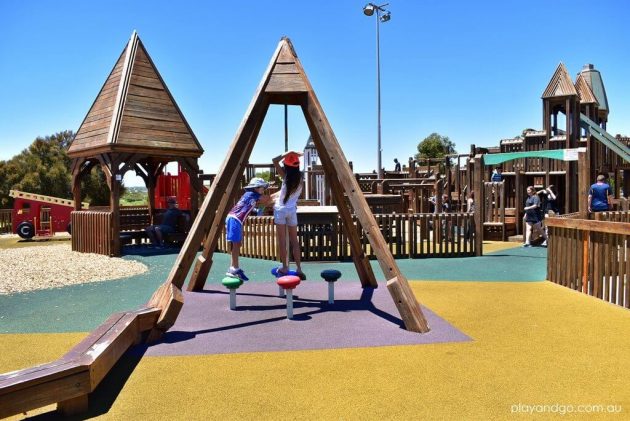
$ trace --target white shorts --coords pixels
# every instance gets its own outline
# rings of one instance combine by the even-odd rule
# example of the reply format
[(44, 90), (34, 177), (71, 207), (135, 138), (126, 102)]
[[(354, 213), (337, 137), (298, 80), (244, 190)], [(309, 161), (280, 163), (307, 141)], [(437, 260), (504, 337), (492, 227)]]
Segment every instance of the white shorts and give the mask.
[(280, 208), (282, 209), (274, 209), (274, 220), (275, 224), (279, 224), (291, 226), (296, 226), (298, 225), (296, 209)]

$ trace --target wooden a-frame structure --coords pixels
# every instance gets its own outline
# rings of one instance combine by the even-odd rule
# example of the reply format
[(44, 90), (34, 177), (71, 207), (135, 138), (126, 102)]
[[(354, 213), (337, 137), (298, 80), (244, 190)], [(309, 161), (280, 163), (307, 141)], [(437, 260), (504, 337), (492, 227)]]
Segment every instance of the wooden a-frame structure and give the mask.
[[(165, 283), (159, 288), (148, 303), (148, 307), (158, 307), (161, 311), (160, 318), (147, 340), (155, 340), (173, 325), (183, 304), (182, 288), (191, 266), (196, 263), (187, 290), (197, 291), (203, 288), (212, 263), (212, 257), (228, 211), (231, 197), (238, 193), (240, 177), (244, 170), (270, 105), (275, 104), (301, 106), (327, 177), (330, 181), (332, 192), (349, 239), (354, 262), (363, 287), (377, 287), (377, 283), (368, 259), (362, 248), (358, 232), (354, 227), (350, 210), (345, 205), (347, 197), (375, 252), (386, 279), (388, 288), (407, 330), (425, 333), (430, 329), (420, 307), (406, 279), (398, 267), (369, 208), (358, 184), (289, 39), (285, 37), (281, 39), (214, 182), (201, 207), (188, 236)], [(202, 255), (195, 259), (199, 246), (203, 242)]]

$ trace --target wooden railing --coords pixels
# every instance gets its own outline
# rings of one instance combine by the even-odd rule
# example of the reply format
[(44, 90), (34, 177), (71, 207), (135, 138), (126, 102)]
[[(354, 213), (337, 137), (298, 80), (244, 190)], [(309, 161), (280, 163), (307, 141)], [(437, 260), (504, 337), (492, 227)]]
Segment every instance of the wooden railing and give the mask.
[(147, 206), (125, 206), (120, 208), (119, 212), (120, 218), (120, 232), (143, 230), (151, 224), (150, 219), (149, 210)]
[(86, 210), (84, 211), (74, 211), (71, 213), (72, 231), (72, 250), (85, 253), (93, 253), (111, 256), (118, 252), (112, 248), (112, 211), (102, 211)]
[(12, 234), (12, 209), (0, 209), (0, 234)]
[[(475, 230), (473, 213), (444, 213), (442, 214), (378, 214), (374, 216), (394, 258), (443, 257), (454, 257), (471, 256), (475, 255), (474, 240)], [(302, 224), (298, 226), (298, 235), (302, 252), (301, 261), (351, 261), (349, 241), (342, 226), (341, 219), (337, 217), (336, 222), (329, 224)], [(277, 243), (273, 217), (265, 216), (248, 217), (244, 226), (244, 235), (240, 256), (273, 260), (277, 260)], [(363, 246), (367, 256), (372, 259), (377, 258), (362, 229), (358, 227), (357, 218), (353, 217), (354, 229), (358, 229)], [(230, 252), (223, 232), (218, 241), (218, 251)]]
[(545, 222), (549, 230), (547, 276), (550, 281), (629, 309), (630, 307), (630, 226), (628, 213), (613, 212), (597, 214), (597, 218), (622, 218), (624, 222), (562, 218), (546, 218)]

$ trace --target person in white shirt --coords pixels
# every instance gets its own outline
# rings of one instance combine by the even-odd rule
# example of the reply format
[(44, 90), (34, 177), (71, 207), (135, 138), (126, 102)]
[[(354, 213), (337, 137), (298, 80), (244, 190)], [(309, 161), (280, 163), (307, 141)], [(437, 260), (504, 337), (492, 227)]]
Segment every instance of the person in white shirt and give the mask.
[[(289, 243), (297, 269), (297, 274), (302, 279), (306, 279), (301, 269), (301, 248), (298, 241), (297, 230), (297, 203), (302, 191), (303, 175), (299, 168), (300, 164), (300, 157), (301, 153), (293, 151), (289, 151), (272, 159), (277, 173), (282, 179), (282, 183), (280, 191), (276, 199), (274, 207), (274, 222), (276, 225), (276, 233), (278, 242), (279, 254), (282, 266), (277, 269), (278, 274), (282, 276), (288, 273), (289, 269), (289, 261), (287, 253), (286, 240), (288, 231)], [(282, 167), (279, 161), (283, 161)]]

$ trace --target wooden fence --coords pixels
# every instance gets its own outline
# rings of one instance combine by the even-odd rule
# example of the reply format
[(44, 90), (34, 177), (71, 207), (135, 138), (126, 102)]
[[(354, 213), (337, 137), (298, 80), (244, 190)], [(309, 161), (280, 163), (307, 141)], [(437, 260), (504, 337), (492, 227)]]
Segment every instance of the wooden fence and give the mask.
[[(392, 255), (396, 258), (446, 257), (475, 256), (474, 236), (475, 232), (473, 213), (443, 213), (441, 214), (380, 214), (374, 215)], [(298, 235), (301, 246), (301, 261), (351, 261), (349, 241), (342, 226), (341, 219), (337, 218), (336, 222), (329, 224), (302, 224), (298, 226)], [(244, 225), (244, 235), (241, 251), (241, 256), (273, 260), (277, 260), (277, 244), (273, 217), (272, 216), (249, 217)], [(372, 259), (377, 258), (359, 224), (353, 216), (354, 228), (359, 230), (360, 237), (367, 256)], [(219, 238), (218, 251), (230, 252), (223, 232)]]
[(86, 210), (82, 211), (74, 211), (71, 213), (72, 233), (72, 250), (85, 253), (95, 253), (110, 256), (114, 255), (119, 251), (113, 250), (112, 243), (112, 227), (113, 213), (110, 211), (103, 211)]
[(600, 220), (592, 220), (565, 218), (547, 218), (545, 222), (549, 230), (547, 276), (550, 281), (629, 309), (630, 306), (630, 214), (626, 212), (607, 212), (593, 215)]
[(0, 234), (12, 234), (12, 209), (0, 209)]

